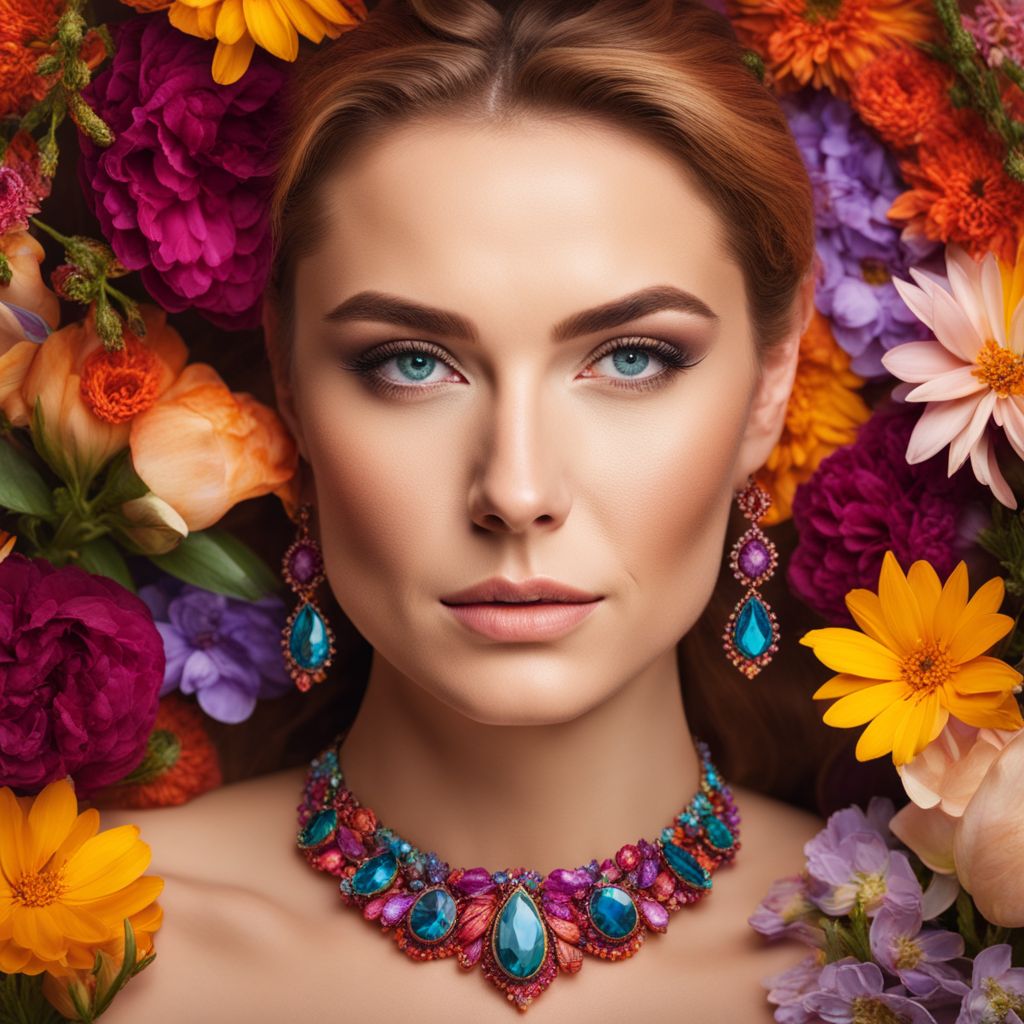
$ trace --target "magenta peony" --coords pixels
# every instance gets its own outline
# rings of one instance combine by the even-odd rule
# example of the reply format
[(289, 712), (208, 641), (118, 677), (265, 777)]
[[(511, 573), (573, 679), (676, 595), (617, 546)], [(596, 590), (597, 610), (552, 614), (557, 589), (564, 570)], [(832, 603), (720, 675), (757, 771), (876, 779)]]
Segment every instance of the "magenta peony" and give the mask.
[(937, 457), (911, 466), (905, 459), (906, 446), (920, 414), (918, 407), (894, 405), (878, 410), (860, 430), (856, 442), (829, 455), (812, 478), (797, 489), (793, 505), (793, 520), (800, 538), (787, 566), (787, 583), (800, 599), (835, 625), (854, 625), (845, 604), (845, 594), (856, 587), (875, 590), (885, 550), (891, 549), (902, 565), (926, 558), (943, 578), (971, 550), (977, 528), (987, 523), (988, 494), (965, 468), (947, 479), (945, 462)]
[(164, 647), (146, 604), (115, 581), (72, 566), (57, 569), (43, 559), (30, 559), (15, 553), (0, 562), (0, 783), (27, 794), (40, 791), (46, 784), (70, 774), (80, 797), (122, 778), (141, 762), (156, 716), (165, 663)]
[(100, 149), (82, 134), (79, 171), (84, 193), (117, 257), (130, 269), (139, 270), (149, 294), (169, 312), (196, 308), (214, 323), (227, 328), (254, 327), (259, 322), (259, 305), (270, 263), (269, 205), (274, 160), (272, 143), (288, 66), (258, 51), (245, 75), (232, 85), (217, 85), (209, 73), (214, 44), (176, 31), (162, 15), (134, 18), (118, 27), (117, 52), (110, 66), (83, 93), (117, 136), (110, 148)]

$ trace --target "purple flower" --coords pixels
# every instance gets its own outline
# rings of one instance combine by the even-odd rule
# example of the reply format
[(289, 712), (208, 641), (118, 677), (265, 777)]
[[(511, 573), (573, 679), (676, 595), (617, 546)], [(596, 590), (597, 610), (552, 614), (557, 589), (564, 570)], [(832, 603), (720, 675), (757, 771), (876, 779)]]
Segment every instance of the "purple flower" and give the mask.
[(973, 35), (986, 62), (993, 67), (998, 67), (1008, 58), (1019, 64), (1024, 64), (1024, 12), (1018, 3), (1005, 0), (983, 0), (974, 9), (972, 13), (963, 15), (963, 24)]
[(767, 1001), (775, 1006), (774, 1019), (781, 1024), (807, 1024), (817, 1018), (801, 1005), (804, 996), (819, 990), (822, 967), (814, 954), (789, 969), (763, 979), (762, 983), (768, 990)]
[(904, 1024), (935, 1024), (935, 1019), (927, 1009), (906, 996), (884, 991), (884, 978), (880, 967), (873, 963), (858, 963), (851, 958), (826, 965), (821, 972), (819, 991), (808, 994), (802, 1001), (802, 1007), (818, 1015), (817, 1019), (837, 1024), (860, 1024), (867, 1021), (897, 1020)]
[(911, 263), (919, 262), (927, 253), (909, 249), (887, 216), (888, 207), (905, 188), (898, 175), (896, 161), (846, 103), (823, 90), (798, 94), (781, 101), (812, 181), (816, 203), (817, 251), (821, 262), (815, 300), (818, 310), (830, 319), (835, 339), (852, 358), (852, 371), (868, 377), (885, 376), (880, 356), (894, 345), (920, 338), (920, 324), (895, 290), (891, 278), (895, 274), (905, 278)]
[(913, 996), (925, 998), (932, 996), (940, 989), (962, 995), (967, 991), (967, 987), (956, 970), (948, 965), (948, 961), (964, 955), (964, 938), (957, 933), (932, 929), (922, 931), (922, 915), (920, 909), (913, 909), (891, 904), (880, 908), (871, 925), (870, 940), (872, 954), (881, 967), (898, 977)]
[(32, 794), (50, 782), (71, 775), (80, 798), (124, 777), (142, 761), (157, 713), (159, 689), (165, 667), (163, 646), (145, 603), (113, 580), (72, 566), (56, 568), (46, 561), (12, 554), (0, 563), (0, 783)]
[(909, 438), (921, 412), (905, 404), (893, 404), (877, 409), (871, 419), (860, 428), (855, 442), (826, 457), (810, 480), (796, 488), (792, 515), (799, 539), (787, 566), (787, 580), (794, 594), (835, 625), (855, 625), (845, 605), (845, 595), (854, 588), (876, 589), (885, 550), (891, 549), (902, 565), (926, 558), (942, 578), (971, 550), (977, 526), (987, 523), (988, 497), (967, 466), (948, 479), (944, 457), (937, 457), (911, 466), (904, 458)]
[(291, 688), (281, 655), (280, 638), (286, 616), (283, 603), (273, 595), (254, 603), (229, 597), (186, 584), (175, 594), (173, 581), (160, 586), (146, 585), (138, 592), (153, 613), (166, 653), (166, 667), (160, 696), (177, 689), (186, 694), (195, 693), (201, 709), (212, 718), (229, 724), (243, 721), (251, 715), (257, 700), (281, 696)]
[(1011, 968), (1011, 945), (999, 944), (984, 949), (974, 958), (971, 989), (965, 997), (956, 1024), (1024, 1024), (1024, 968)]
[(138, 270), (149, 293), (167, 310), (177, 312), (194, 306), (220, 327), (255, 327), (270, 259), (269, 204), (274, 159), (271, 142), (278, 119), (286, 66), (257, 49), (250, 67), (238, 82), (228, 86), (215, 84), (209, 72), (214, 44), (179, 32), (162, 16), (133, 18), (119, 26), (117, 51), (109, 68), (97, 76), (83, 94), (114, 131), (115, 142), (103, 150), (81, 134), (80, 180), (86, 197), (116, 255), (127, 268)]
[(806, 879), (799, 875), (791, 875), (773, 882), (766, 897), (747, 921), (758, 932), (772, 939), (776, 939), (788, 935), (808, 945), (819, 947), (824, 947), (824, 931), (815, 923), (820, 915), (808, 896)]

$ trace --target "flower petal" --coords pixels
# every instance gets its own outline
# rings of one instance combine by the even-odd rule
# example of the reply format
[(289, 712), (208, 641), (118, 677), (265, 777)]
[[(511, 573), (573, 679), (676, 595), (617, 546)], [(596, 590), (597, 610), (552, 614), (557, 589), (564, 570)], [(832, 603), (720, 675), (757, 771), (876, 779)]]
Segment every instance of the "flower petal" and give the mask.
[(947, 476), (951, 476), (959, 470), (986, 429), (996, 405), (997, 395), (991, 390), (981, 397), (969, 423), (951, 443), (948, 456)]
[(124, 888), (118, 891), (89, 902), (86, 908), (90, 914), (105, 920), (113, 919), (119, 923), (126, 917), (130, 917), (149, 906), (160, 894), (164, 887), (164, 880), (157, 876), (146, 875), (139, 878)]
[(100, 816), (99, 811), (94, 808), (89, 808), (79, 814), (64, 840), (55, 852), (52, 859), (53, 866), (57, 867), (68, 860), (87, 841), (99, 832)]
[(896, 732), (913, 709), (911, 701), (900, 700), (893, 703), (869, 723), (859, 739), (855, 749), (855, 755), (858, 760), (865, 761), (885, 755), (892, 750)]
[(967, 604), (963, 613), (961, 623), (956, 626), (958, 631), (963, 621), (970, 618), (998, 612), (1003, 603), (1005, 595), (1005, 585), (1002, 577), (993, 577), (980, 587)]
[(995, 497), (1004, 505), (1013, 510), (1017, 510), (1017, 500), (1002, 473), (987, 434), (983, 434), (971, 452), (971, 467), (977, 480), (990, 488)]
[(975, 375), (973, 366), (960, 364), (957, 368), (942, 373), (920, 384), (907, 393), (906, 400), (914, 402), (946, 401), (989, 390), (989, 386)]
[(905, 682), (899, 680), (875, 684), (843, 697), (830, 706), (823, 715), (823, 721), (830, 726), (845, 728), (862, 725), (874, 718), (894, 702), (908, 696), (909, 688)]
[(0, 869), (9, 883), (13, 884), (28, 872), (28, 852), (25, 845), (26, 829), (21, 805), (10, 788), (0, 786)]
[(942, 690), (942, 698), (951, 715), (968, 725), (972, 725), (982, 728), (989, 728), (1015, 730), (1024, 727), (1024, 720), (1021, 716), (1020, 709), (1013, 694), (1008, 694), (1005, 700), (997, 703), (990, 694), (976, 694), (962, 695), (955, 690), (955, 679), (944, 684)]
[(109, 923), (91, 912), (91, 908), (79, 907), (71, 908), (59, 902), (51, 905), (50, 909), (55, 922), (69, 942), (79, 942), (93, 944), (105, 942), (114, 937)]
[(219, 41), (229, 45), (236, 44), (246, 32), (246, 23), (243, 8), (242, 0), (224, 0), (218, 12), (216, 24), (216, 37)]
[(934, 333), (946, 348), (959, 355), (966, 361), (973, 362), (985, 339), (979, 334), (967, 313), (948, 292), (941, 288), (937, 288), (932, 292), (933, 305)]
[(907, 463), (915, 464), (931, 458), (954, 439), (972, 421), (979, 399), (976, 395), (929, 404), (916, 423), (909, 441), (906, 455)]
[(120, 889), (143, 873), (150, 862), (151, 854), (149, 846), (138, 838), (140, 829), (134, 825), (123, 825), (100, 833), (88, 840), (67, 863), (65, 881), (68, 888), (64, 903), (71, 904), (84, 902)]
[(16, 908), (12, 921), (13, 926), (12, 933), (13, 941), (19, 945), (30, 950), (41, 959), (55, 961), (60, 959), (66, 951), (67, 943), (49, 907), (31, 907), (22, 905)]
[(895, 733), (893, 745), (893, 760), (896, 767), (905, 764), (911, 760), (939, 735), (947, 722), (949, 715), (947, 708), (941, 703), (939, 691), (932, 691), (916, 702)]
[(933, 341), (916, 341), (898, 345), (884, 353), (881, 360), (886, 370), (900, 380), (913, 383), (922, 383), (933, 379), (941, 375), (964, 367), (965, 363), (961, 358), (951, 353), (943, 346)]
[(958, 665), (968, 662), (989, 650), (993, 645), (1007, 635), (1013, 627), (1015, 621), (1011, 616), (995, 613), (971, 616), (963, 623), (954, 635), (949, 648), (949, 655)]
[(863, 676), (870, 679), (893, 680), (900, 676), (899, 662), (893, 653), (871, 638), (854, 630), (841, 627), (828, 627), (809, 631), (800, 640), (801, 644), (812, 647), (819, 660), (834, 671)]
[(895, 650), (899, 646), (896, 638), (886, 622), (878, 595), (867, 589), (858, 588), (848, 592), (845, 598), (846, 605), (851, 615), (863, 632), (890, 650)]
[(1023, 680), (1018, 671), (1001, 659), (982, 656), (960, 666), (950, 681), (951, 687), (961, 694), (995, 693), (1006, 693)]
[(1006, 325), (1006, 314), (1001, 273), (996, 257), (990, 252), (984, 258), (979, 269), (978, 282), (980, 297), (990, 337), (1003, 347), (1007, 346)]
[(40, 871), (66, 838), (77, 819), (77, 801), (71, 784), (64, 779), (49, 782), (36, 797), (28, 815), (30, 870), (34, 872)]
[(879, 598), (881, 607), (890, 631), (897, 639), (897, 651), (902, 654), (914, 651), (928, 636), (921, 609), (916, 596), (893, 553), (889, 550), (884, 554), (879, 583)]
[(942, 592), (942, 584), (935, 570), (927, 560), (920, 559), (911, 564), (907, 574), (907, 579), (917, 598), (922, 615), (925, 631), (927, 632), (932, 628), (938, 603)]
[(858, 676), (845, 674), (837, 674), (827, 681), (812, 694), (814, 699), (832, 698), (842, 696), (859, 691), (865, 688), (877, 685), (877, 681)]
[(246, 25), (255, 43), (275, 56), (288, 61), (295, 61), (298, 51), (298, 37), (294, 27), (283, 15), (277, 6), (270, 0), (242, 0)]
[(236, 44), (230, 45), (219, 41), (214, 56), (212, 66), (212, 78), (219, 84), (226, 85), (234, 83), (243, 76), (249, 66), (255, 46), (253, 38), (246, 33)]

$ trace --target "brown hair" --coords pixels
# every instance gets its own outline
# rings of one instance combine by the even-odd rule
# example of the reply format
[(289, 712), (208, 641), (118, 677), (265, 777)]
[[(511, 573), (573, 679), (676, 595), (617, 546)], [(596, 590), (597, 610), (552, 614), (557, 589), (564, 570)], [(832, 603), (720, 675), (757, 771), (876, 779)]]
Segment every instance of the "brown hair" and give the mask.
[[(407, 122), (441, 116), (504, 123), (532, 115), (599, 119), (644, 136), (680, 159), (723, 222), (727, 249), (743, 272), (754, 336), (761, 356), (791, 329), (798, 291), (812, 267), (814, 251), (813, 199), (806, 171), (778, 102), (747, 67), (729, 21), (697, 0), (651, 0), (626, 4), (615, 0), (521, 0), (502, 11), (482, 0), (384, 0), (362, 25), (304, 59), (292, 84), (291, 113), (272, 210), (275, 244), (270, 299), (278, 313), (278, 330), (268, 340), (268, 354), (279, 381), (288, 377), (294, 269), (299, 258), (316, 246), (323, 221), (319, 206), (321, 182), (355, 148)], [(738, 586), (725, 570), (704, 617), (678, 647), (687, 709), (692, 729), (712, 742), (720, 765), (730, 778), (811, 805), (806, 759), (792, 758), (794, 732), (819, 763), (823, 760), (822, 731), (805, 685), (794, 702), (779, 699), (792, 675), (775, 664), (751, 683), (724, 660), (719, 637)], [(320, 730), (317, 741), (330, 738), (321, 708), (328, 697), (317, 695), (301, 715)], [(368, 657), (354, 655), (358, 634), (348, 636), (351, 655), (361, 670)], [(782, 738), (777, 756), (755, 737)], [(357, 704), (348, 692), (346, 713), (353, 713)], [(734, 513), (733, 529), (745, 525)], [(345, 723), (334, 717), (331, 731)]]

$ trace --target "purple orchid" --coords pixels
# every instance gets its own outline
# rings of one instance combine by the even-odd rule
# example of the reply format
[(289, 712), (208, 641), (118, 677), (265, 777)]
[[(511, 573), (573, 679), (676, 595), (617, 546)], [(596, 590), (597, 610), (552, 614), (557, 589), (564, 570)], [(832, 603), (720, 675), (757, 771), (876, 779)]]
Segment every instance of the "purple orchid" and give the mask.
[(884, 990), (885, 979), (878, 964), (857, 962), (852, 957), (826, 965), (821, 972), (819, 990), (802, 997), (801, 1006), (817, 1016), (809, 1019), (826, 1021), (832, 1024), (857, 1024), (861, 1022), (891, 1020), (907, 1024), (936, 1024), (935, 1019), (927, 1009), (904, 995)]
[(989, 1024), (994, 1021), (1000, 1024), (1024, 1024), (1024, 968), (1011, 968), (1011, 946), (1005, 943), (987, 947), (974, 958), (971, 989), (964, 999), (956, 1024)]
[(772, 883), (767, 895), (747, 921), (755, 930), (771, 939), (790, 936), (810, 946), (824, 947), (824, 931), (816, 922), (820, 914), (808, 895), (806, 878), (801, 875), (793, 875), (778, 879)]

